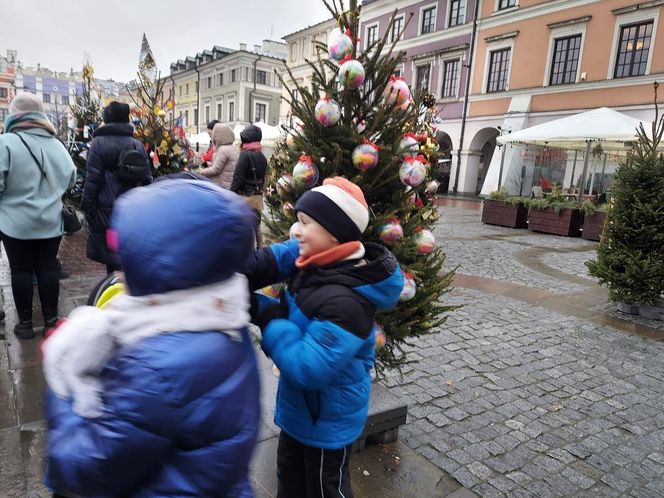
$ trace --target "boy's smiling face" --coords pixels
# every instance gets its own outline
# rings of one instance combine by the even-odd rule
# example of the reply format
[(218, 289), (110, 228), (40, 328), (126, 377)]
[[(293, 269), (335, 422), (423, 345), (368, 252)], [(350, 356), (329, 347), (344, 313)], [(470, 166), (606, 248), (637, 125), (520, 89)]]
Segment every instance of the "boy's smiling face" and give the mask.
[(292, 233), (299, 242), (299, 251), (301, 257), (306, 258), (333, 248), (339, 245), (339, 241), (321, 225), (308, 215), (301, 211), (297, 213), (299, 224)]

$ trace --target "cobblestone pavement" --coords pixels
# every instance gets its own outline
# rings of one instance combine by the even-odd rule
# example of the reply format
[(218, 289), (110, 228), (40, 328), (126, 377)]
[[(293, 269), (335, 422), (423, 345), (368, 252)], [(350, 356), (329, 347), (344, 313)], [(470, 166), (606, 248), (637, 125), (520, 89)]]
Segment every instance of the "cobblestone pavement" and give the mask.
[[(445, 300), (465, 306), (452, 314), (442, 329), (409, 342), (409, 354), (420, 362), (407, 367), (403, 376), (391, 372), (383, 382), (410, 404), (408, 424), (400, 432), (408, 445), (479, 495), (519, 497), (615, 496), (664, 497), (664, 326), (616, 312), (606, 302), (606, 292), (598, 288), (582, 263), (594, 256), (592, 242), (481, 225), (479, 212), (441, 207), (442, 217), (434, 233), (447, 252), (449, 268), (459, 265), (456, 291)], [(465, 275), (485, 278), (486, 288), (461, 288)], [(563, 302), (566, 313), (553, 311)], [(520, 298), (508, 297), (510, 287)], [(540, 289), (531, 300), (532, 289)]]

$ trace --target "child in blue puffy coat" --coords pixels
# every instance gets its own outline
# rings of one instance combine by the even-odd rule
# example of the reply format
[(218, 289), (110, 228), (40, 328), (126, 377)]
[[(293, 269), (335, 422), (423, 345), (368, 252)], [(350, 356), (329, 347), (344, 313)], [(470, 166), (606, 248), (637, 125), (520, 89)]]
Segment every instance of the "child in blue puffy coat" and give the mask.
[(359, 242), (369, 220), (368, 206), (360, 188), (343, 177), (325, 179), (322, 185), (304, 193), (295, 205), (298, 221), (294, 234), (297, 240), (272, 245), (256, 252), (247, 265), (246, 272), (253, 290), (285, 279), (289, 282), (279, 304), (269, 305), (264, 298), (258, 305), (254, 322), (262, 328), (262, 348), (280, 370), (275, 416), (275, 422), (281, 429), (277, 458), (278, 498), (352, 498), (349, 469), (350, 446), (362, 433), (367, 416), (371, 384), (370, 373), (374, 363), (375, 332), (374, 315), (377, 310), (391, 308), (396, 304), (403, 286), (403, 276), (395, 257), (383, 246)]
[(248, 481), (248, 466), (257, 438), (260, 417), (258, 373), (254, 351), (247, 327), (249, 320), (249, 294), (246, 276), (237, 273), (253, 246), (254, 214), (243, 199), (209, 182), (176, 179), (134, 189), (117, 200), (112, 219), (115, 245), (123, 266), (127, 295), (116, 296), (104, 308), (78, 307), (44, 344), (44, 371), (48, 387), (46, 410), (48, 429), (46, 481), (49, 488), (66, 496), (155, 498), (181, 496), (250, 498), (253, 494)]

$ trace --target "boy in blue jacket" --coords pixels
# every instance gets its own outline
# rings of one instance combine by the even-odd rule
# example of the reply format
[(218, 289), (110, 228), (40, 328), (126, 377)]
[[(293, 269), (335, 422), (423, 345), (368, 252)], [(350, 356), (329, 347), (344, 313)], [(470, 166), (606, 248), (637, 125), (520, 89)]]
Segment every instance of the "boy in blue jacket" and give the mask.
[(304, 193), (295, 205), (299, 226), (294, 231), (297, 240), (273, 245), (258, 251), (250, 261), (246, 272), (252, 290), (288, 278), (288, 285), (278, 305), (267, 306), (262, 302), (255, 323), (262, 328), (262, 348), (281, 371), (274, 420), (281, 429), (277, 458), (278, 498), (351, 498), (349, 467), (350, 446), (362, 433), (367, 416), (371, 383), (370, 372), (374, 363), (375, 332), (374, 317), (376, 310), (391, 308), (397, 303), (403, 284), (403, 277), (396, 258), (383, 246), (359, 242), (369, 220), (368, 206), (360, 188), (342, 177), (327, 178), (322, 185)]
[[(248, 333), (249, 295), (246, 277), (238, 273), (253, 245), (253, 213), (243, 199), (207, 181), (172, 179), (137, 188), (120, 197), (114, 207), (112, 225), (128, 293), (114, 298), (104, 308), (78, 307), (44, 344), (44, 371), (48, 387), (46, 414), (48, 429), (46, 484), (53, 490), (70, 497), (218, 497), (251, 498), (253, 494), (248, 481), (248, 466), (256, 441), (260, 417), (258, 372), (252, 341)], [(215, 251), (200, 250), (214, 245)]]

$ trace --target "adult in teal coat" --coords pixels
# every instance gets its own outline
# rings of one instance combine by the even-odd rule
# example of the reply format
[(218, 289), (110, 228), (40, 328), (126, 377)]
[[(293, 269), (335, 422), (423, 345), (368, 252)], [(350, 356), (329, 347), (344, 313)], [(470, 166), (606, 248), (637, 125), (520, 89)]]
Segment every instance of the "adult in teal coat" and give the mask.
[(5, 123), (6, 133), (0, 136), (0, 234), (7, 253), (11, 271), (11, 286), (19, 320), (14, 330), (19, 339), (28, 339), (35, 336), (32, 324), (33, 275), (36, 275), (45, 325), (50, 326), (57, 321), (59, 289), (57, 254), (63, 231), (62, 206), (62, 196), (69, 187), (73, 186), (76, 178), (75, 167), (65, 147), (55, 136), (55, 129), (43, 112), (42, 102), (35, 96), (29, 93), (21, 93), (12, 101), (9, 115)]

